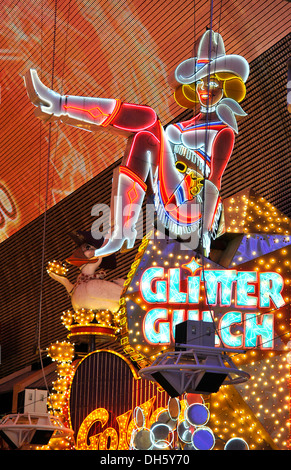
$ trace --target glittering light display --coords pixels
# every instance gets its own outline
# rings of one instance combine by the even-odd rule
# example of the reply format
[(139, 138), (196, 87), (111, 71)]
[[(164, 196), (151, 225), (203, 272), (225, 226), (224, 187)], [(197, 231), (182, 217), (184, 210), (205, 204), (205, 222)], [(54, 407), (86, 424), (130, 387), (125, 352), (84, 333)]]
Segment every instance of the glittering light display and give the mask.
[(253, 361), (246, 368), (253, 371), (251, 379), (247, 384), (237, 387), (242, 397), (248, 405), (258, 420), (268, 432), (274, 441), (275, 445), (285, 449), (288, 447), (289, 429), (289, 365), (287, 361), (287, 348), (280, 355), (272, 353), (265, 360)]
[(70, 343), (66, 341), (58, 342), (57, 340), (57, 342), (50, 345), (47, 350), (48, 356), (50, 356), (53, 361), (68, 363), (70, 363), (72, 360), (74, 356), (74, 346)]
[[(175, 329), (175, 325), (187, 319), (195, 319), (212, 320), (212, 311), (219, 310), (218, 320), (219, 328), (219, 336), (225, 346), (236, 348), (253, 348), (258, 346), (262, 349), (270, 349), (274, 347), (274, 315), (270, 310), (277, 310), (286, 304), (282, 294), (284, 287), (284, 278), (277, 272), (242, 271), (235, 269), (221, 269), (213, 263), (204, 268), (195, 260), (190, 251), (183, 253), (179, 250), (175, 250), (175, 244), (169, 240), (165, 242), (149, 240), (143, 257), (132, 278), (124, 298), (127, 306), (129, 337), (129, 341), (139, 350), (150, 355), (155, 353), (157, 347), (161, 350), (166, 346), (173, 345)], [(237, 326), (242, 329), (241, 333), (234, 333), (233, 328)]]
[[(250, 450), (255, 450), (259, 448), (270, 448), (274, 450), (281, 449), (285, 450), (289, 449), (289, 430), (290, 426), (289, 417), (289, 367), (286, 357), (286, 350), (278, 354), (271, 350), (263, 357), (259, 358), (255, 350), (243, 368), (251, 373), (251, 379), (246, 383), (235, 387), (221, 387), (218, 393), (212, 396), (210, 405), (211, 413), (210, 423), (213, 431), (223, 439), (232, 438), (239, 436), (247, 440)], [(237, 357), (237, 365), (247, 358)]]
[[(185, 250), (176, 250), (169, 239), (164, 244), (159, 238), (159, 234), (150, 234), (143, 240), (127, 279), (120, 304), (121, 345), (143, 367), (159, 353), (173, 346), (175, 324), (188, 319), (214, 321), (217, 328), (216, 344), (242, 350), (242, 354), (234, 353), (232, 358), (238, 366), (251, 374), (251, 380), (240, 386), (230, 387), (222, 386), (218, 393), (213, 395), (210, 400), (211, 416), (209, 422), (211, 430), (225, 442), (229, 441), (228, 449), (236, 448), (247, 449), (290, 449), (290, 378), (290, 283), (291, 231), (290, 220), (263, 198), (251, 190), (240, 193), (224, 201), (224, 233), (237, 236), (235, 249), (226, 253), (215, 253), (214, 260), (206, 259), (202, 270), (201, 261)], [(180, 425), (181, 435), (187, 437), (188, 428)], [(221, 441), (216, 441), (214, 449), (222, 448)]]
[[(145, 238), (129, 273), (121, 300), (120, 323), (123, 333), (122, 344), (128, 348), (132, 347), (141, 360), (158, 352), (173, 343), (175, 325), (187, 319), (196, 320), (215, 321), (220, 333), (216, 340), (217, 345), (222, 344), (232, 347), (267, 350), (275, 348), (280, 351), (288, 339), (288, 319), (286, 318), (289, 302), (288, 290), (290, 283), (289, 259), (290, 249), (290, 220), (281, 214), (263, 198), (254, 193), (246, 191), (225, 201), (224, 210), (225, 215), (224, 232), (238, 233), (240, 242), (224, 267), (208, 259), (202, 267), (190, 251), (176, 249), (169, 239), (164, 243), (158, 233), (154, 237), (151, 233)], [(270, 211), (277, 216), (277, 225), (272, 224), (264, 234), (255, 232), (253, 210), (262, 212), (261, 219), (265, 223), (266, 214), (270, 218)], [(237, 254), (248, 244), (253, 246), (252, 256), (244, 257)], [(277, 229), (282, 235), (276, 235)], [(257, 251), (253, 248), (256, 242)]]
[[(244, 229), (254, 227), (238, 223), (244, 233), (227, 263), (207, 259), (202, 267), (201, 258), (186, 250), (176, 250), (176, 242), (169, 239), (159, 239), (158, 232), (144, 237), (124, 284), (119, 310), (116, 314), (115, 330), (127, 359), (123, 358), (133, 371), (130, 360), (142, 368), (149, 364), (158, 352), (174, 347), (175, 325), (187, 319), (214, 321), (217, 327), (216, 345), (242, 350), (242, 354), (234, 353), (232, 358), (237, 366), (250, 374), (252, 378), (244, 384), (233, 386), (221, 386), (218, 392), (207, 397), (197, 416), (194, 412), (196, 401), (189, 401), (189, 397), (179, 397), (179, 411), (174, 420), (170, 419), (165, 392), (157, 387), (150, 399), (142, 400), (139, 394), (143, 386), (136, 375), (132, 379), (138, 382), (138, 392), (132, 392), (136, 407), (129, 404), (122, 408), (114, 403), (98, 401), (98, 405), (83, 412), (80, 425), (76, 425), (75, 445), (60, 438), (51, 442), (49, 448), (74, 448), (88, 450), (120, 450), (124, 449), (164, 450), (172, 448), (178, 443), (184, 450), (221, 449), (229, 450), (288, 449), (290, 445), (289, 433), (290, 387), (290, 345), (289, 310), (290, 266), (291, 246), (287, 221), (280, 218), (284, 238), (254, 232), (246, 233)], [(48, 351), (57, 364), (58, 379), (53, 383), (53, 391), (49, 398), (49, 408), (64, 419), (73, 428), (71, 401), (72, 388), (78, 368), (71, 367), (72, 352), (70, 342), (52, 344)], [(62, 320), (71, 335), (72, 326), (85, 327), (95, 324), (106, 326), (113, 320), (106, 313), (81, 309), (75, 312), (63, 311)], [(235, 197), (225, 203), (225, 213), (239, 200)], [(61, 263), (53, 262), (51, 269), (61, 271)], [(229, 219), (225, 217), (225, 234), (229, 227)], [(240, 195), (242, 204), (246, 204), (246, 198)], [(104, 369), (98, 371), (103, 379)], [(237, 210), (238, 218), (244, 212)], [(248, 220), (247, 210), (244, 219)]]
[[(61, 418), (65, 426), (69, 428), (68, 415), (68, 392), (73, 377), (74, 369), (72, 363), (75, 353), (74, 345), (67, 341), (52, 343), (47, 349), (47, 354), (52, 360), (56, 362), (56, 369), (58, 378), (52, 384), (52, 392), (49, 394), (47, 404), (48, 412), (53, 415)], [(75, 445), (73, 435), (66, 436), (61, 433), (54, 433), (52, 437), (46, 446), (41, 447), (42, 450), (72, 450)]]
[[(275, 337), (289, 338), (284, 307), (289, 304), (285, 288), (291, 280), (281, 275), (282, 265), (289, 266), (289, 259), (284, 252), (283, 261), (269, 256), (271, 244), (275, 252), (279, 246), (284, 249), (288, 244), (283, 227), (277, 226), (279, 237), (273, 235), (274, 226), (281, 221), (274, 208), (264, 214), (268, 217), (268, 224), (264, 224), (260, 219), (264, 202), (254, 207), (248, 218), (248, 223), (257, 222), (256, 229), (250, 232), (245, 222), (237, 220), (238, 212), (235, 203), (227, 208), (232, 216), (232, 226), (227, 227), (228, 233), (239, 233), (243, 230), (244, 238), (229, 270), (213, 269), (211, 265), (198, 275), (193, 275), (198, 268), (193, 257), (190, 261), (185, 254), (176, 257), (174, 253), (167, 254), (171, 262), (162, 253), (163, 267), (159, 267), (160, 273), (153, 267), (144, 272), (144, 280), (138, 288), (134, 286), (136, 270), (143, 260), (137, 259), (129, 274), (126, 295), (137, 294), (127, 300), (125, 296), (121, 299), (119, 325), (121, 332), (121, 343), (133, 361), (137, 361), (140, 365), (151, 352), (148, 345), (161, 343), (170, 345), (174, 339), (175, 325), (185, 319), (214, 320), (218, 323), (222, 341), (231, 347), (247, 347), (251, 350), (237, 359), (248, 362), (250, 357), (256, 358), (257, 352), (265, 354), (261, 372), (257, 370), (258, 361), (251, 363), (251, 369), (256, 371), (253, 388), (248, 395), (247, 385), (244, 398), (247, 402), (250, 396), (255, 396), (258, 403), (257, 384), (267, 386), (266, 369), (275, 367), (266, 356), (280, 363), (282, 349), (278, 346), (279, 355), (272, 355)], [(270, 408), (260, 404), (261, 411), (251, 414), (240, 401), (240, 406), (233, 406), (233, 420), (220, 418), (222, 402), (218, 394), (208, 405), (215, 411), (200, 421), (192, 418), (190, 405), (181, 400), (181, 412), (174, 429), (165, 424), (161, 418), (167, 407), (152, 411), (153, 398), (139, 406), (145, 416), (140, 427), (130, 410), (116, 416), (117, 428), (108, 425), (111, 410), (101, 407), (94, 410), (84, 419), (78, 435), (80, 449), (125, 449), (134, 444), (132, 436), (136, 437), (139, 431), (148, 430), (151, 448), (169, 448), (173, 443), (173, 433), (175, 429), (186, 448), (209, 449), (215, 444), (214, 431), (224, 443), (232, 435), (244, 435), (247, 425), (252, 441), (251, 448), (259, 447), (264, 440), (270, 442), (268, 435), (253, 417), (270, 416)], [(100, 101), (100, 106), (89, 99), (80, 107), (80, 101), (71, 99), (63, 105), (69, 120), (81, 117), (85, 129), (96, 126), (106, 127), (114, 121), (121, 108), (120, 100)], [(65, 345), (56, 352), (52, 346), (49, 351), (53, 360), (57, 360), (59, 378), (54, 384), (56, 409), (64, 409), (64, 400), (59, 398), (67, 391), (70, 380), (70, 346)], [(186, 146), (174, 145), (175, 154), (186, 158), (198, 168), (204, 166), (207, 179), (211, 172), (210, 160), (200, 151), (195, 152)], [(200, 192), (202, 178), (195, 179), (185, 175), (184, 184), (178, 185), (174, 196), (178, 202)], [(69, 330), (74, 322), (86, 327), (93, 319), (100, 320), (89, 311), (83, 310), (71, 315), (67, 312), (63, 315), (64, 324)], [(283, 382), (287, 376), (279, 373), (285, 364), (280, 364), (271, 379), (272, 387), (278, 388), (273, 397), (279, 392), (283, 402), (284, 391)], [(239, 89), (238, 102), (244, 98), (243, 87), (238, 86), (239, 78), (230, 76), (223, 85), (223, 90), (227, 98), (231, 88)], [(139, 181), (134, 181), (126, 193), (130, 208), (138, 198)], [(191, 87), (183, 85), (181, 92), (184, 102), (195, 102), (195, 92)], [(238, 403), (237, 394), (223, 388), (221, 393), (226, 402)], [(101, 433), (89, 436), (90, 426), (99, 421), (103, 428)], [(275, 441), (282, 442), (283, 427), (281, 424), (272, 435)], [(237, 266), (252, 260), (259, 260), (260, 264), (238, 270)], [(283, 406), (276, 409), (276, 413), (287, 412), (286, 398)], [(128, 130), (122, 123), (115, 122), (115, 127), (121, 131)], [(189, 267), (191, 272), (185, 277), (181, 277), (181, 270)], [(138, 339), (142, 332), (148, 343), (144, 346)], [(221, 213), (221, 201), (215, 208), (217, 219)], [(147, 313), (143, 322), (137, 307)], [(147, 303), (160, 305), (147, 311)], [(206, 63), (198, 59), (197, 67), (201, 69)], [(165, 188), (158, 188), (157, 194), (163, 197)], [(180, 133), (186, 135), (185, 129), (180, 125)], [(266, 309), (266, 313), (257, 312), (257, 309)], [(109, 321), (102, 314), (101, 322)], [(212, 123), (213, 129), (221, 123)], [(256, 235), (261, 228), (264, 234)], [(149, 246), (149, 252), (157, 247)], [(236, 86), (227, 87), (235, 81)], [(229, 443), (240, 438), (233, 437)], [(133, 105), (124, 104), (124, 109)], [(246, 211), (249, 202), (245, 201)], [(280, 425), (278, 419), (274, 423)], [(154, 112), (151, 117), (156, 118)]]
[[(215, 443), (215, 436), (210, 427), (206, 425), (210, 419), (209, 403), (205, 403), (199, 395), (188, 396), (186, 394), (180, 399), (175, 399), (174, 407), (179, 411), (173, 414), (173, 399), (169, 400), (167, 406), (153, 409), (153, 403), (157, 400), (155, 396), (146, 402), (139, 405), (133, 410), (128, 411), (116, 417), (118, 428), (108, 427), (109, 414), (108, 410), (104, 408), (95, 409), (84, 419), (78, 431), (76, 447), (79, 450), (169, 450), (178, 445), (186, 450), (211, 450)], [(91, 428), (96, 421), (100, 423), (103, 432), (89, 436)], [(189, 398), (195, 403), (188, 402)]]

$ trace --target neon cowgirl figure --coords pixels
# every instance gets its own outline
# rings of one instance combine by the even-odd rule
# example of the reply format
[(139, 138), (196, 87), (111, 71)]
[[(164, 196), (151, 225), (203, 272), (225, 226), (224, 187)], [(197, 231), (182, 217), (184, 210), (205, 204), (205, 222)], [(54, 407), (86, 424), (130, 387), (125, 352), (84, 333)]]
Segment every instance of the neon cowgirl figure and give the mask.
[(249, 71), (248, 63), (243, 57), (236, 55), (226, 55), (222, 36), (208, 29), (203, 35), (194, 50), (196, 56), (180, 63), (174, 73), (175, 100), (183, 107), (193, 108), (196, 102), (200, 102), (200, 113), (188, 121), (170, 125), (164, 130), (154, 110), (147, 106), (126, 103), (113, 99), (62, 96), (44, 86), (39, 79), (35, 70), (30, 70), (26, 77), (27, 92), (32, 102), (37, 106), (36, 115), (46, 121), (58, 119), (71, 125), (93, 131), (101, 127), (114, 130), (128, 136), (128, 146), (121, 165), (114, 176), (118, 184), (113, 184), (117, 189), (115, 195), (120, 196), (111, 200), (116, 202), (111, 210), (115, 224), (102, 247), (95, 251), (95, 256), (107, 256), (125, 247), (129, 248), (133, 247), (136, 236), (135, 226), (145, 194), (153, 191), (157, 216), (172, 233), (190, 233), (192, 238), (192, 249), (198, 248), (199, 238), (203, 240), (204, 253), (209, 254), (211, 237), (221, 210), (221, 202), (219, 196), (222, 175), (231, 155), (234, 143), (234, 133), (238, 131), (235, 115), (246, 115), (238, 103), (245, 97), (245, 84)]

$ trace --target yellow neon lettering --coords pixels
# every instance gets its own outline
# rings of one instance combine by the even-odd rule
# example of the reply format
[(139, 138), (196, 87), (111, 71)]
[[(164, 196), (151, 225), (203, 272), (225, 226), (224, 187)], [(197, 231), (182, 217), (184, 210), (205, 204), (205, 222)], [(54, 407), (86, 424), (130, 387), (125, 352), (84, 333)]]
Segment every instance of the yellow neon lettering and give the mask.
[(128, 449), (127, 433), (128, 425), (131, 413), (131, 410), (128, 411), (122, 415), (118, 416), (116, 419), (118, 423), (119, 433), (119, 437), (118, 450), (124, 450)]

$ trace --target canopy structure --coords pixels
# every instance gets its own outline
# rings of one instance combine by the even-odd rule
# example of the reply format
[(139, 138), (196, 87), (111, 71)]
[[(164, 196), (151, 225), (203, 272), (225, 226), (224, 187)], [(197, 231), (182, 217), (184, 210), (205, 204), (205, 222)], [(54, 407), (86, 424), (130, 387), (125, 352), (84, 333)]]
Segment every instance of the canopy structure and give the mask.
[(60, 418), (47, 414), (25, 413), (23, 414), (13, 414), (7, 415), (0, 421), (0, 433), (4, 440), (14, 449), (22, 449), (26, 446), (40, 445), (38, 446), (46, 445), (54, 433), (58, 438), (61, 435), (65, 436), (74, 434), (72, 430), (64, 426)]

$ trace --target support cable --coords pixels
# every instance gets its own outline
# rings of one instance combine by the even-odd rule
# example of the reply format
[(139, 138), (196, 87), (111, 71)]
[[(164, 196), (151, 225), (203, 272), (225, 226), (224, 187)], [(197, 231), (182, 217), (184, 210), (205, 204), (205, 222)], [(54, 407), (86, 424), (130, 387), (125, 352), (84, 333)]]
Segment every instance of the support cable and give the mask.
[[(47, 161), (46, 176), (45, 199), (45, 204), (43, 218), (42, 250), (41, 259), (40, 287), (39, 310), (37, 328), (37, 348), (39, 356), (41, 367), (43, 373), (43, 377), (46, 389), (49, 395), (49, 389), (46, 378), (44, 368), (42, 356), (41, 343), (41, 328), (42, 312), (43, 292), (44, 274), (45, 252), (46, 237), (47, 215), (48, 202), (49, 186), (50, 167), (51, 145), (51, 127), (52, 125), (50, 121), (49, 126), (48, 138)], [(51, 87), (53, 90), (54, 84), (54, 76), (55, 58), (56, 36), (57, 12), (57, 0), (55, 0), (54, 17), (53, 45), (52, 56), (52, 72)]]
[[(209, 138), (209, 106), (211, 106), (209, 93), (210, 77), (211, 54), (212, 46), (212, 39), (213, 17), (213, 13), (214, 7), (213, 0), (211, 0), (210, 9), (210, 35), (208, 55), (209, 57), (208, 67), (207, 82), (208, 95), (206, 108), (205, 137), (205, 155), (207, 155), (207, 150)], [(202, 190), (202, 213), (201, 224), (200, 247), (200, 252), (202, 263), (202, 269), (203, 277), (204, 279), (205, 266), (204, 243), (203, 244), (204, 223), (205, 201), (205, 190), (206, 168), (206, 157), (204, 160), (204, 165), (203, 174), (204, 182)], [(206, 301), (213, 324), (216, 332), (223, 347), (224, 347), (224, 344), (217, 327), (215, 323), (215, 316), (212, 309), (208, 299), (207, 292), (206, 293)], [(220, 12), (221, 14), (222, 3), (221, 1), (220, 8)]]

